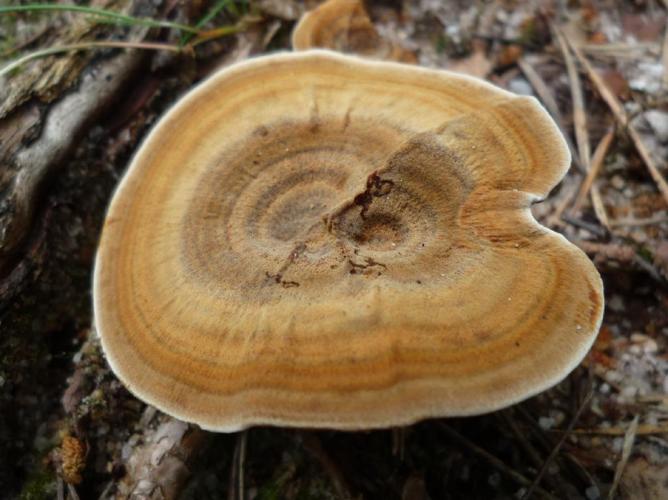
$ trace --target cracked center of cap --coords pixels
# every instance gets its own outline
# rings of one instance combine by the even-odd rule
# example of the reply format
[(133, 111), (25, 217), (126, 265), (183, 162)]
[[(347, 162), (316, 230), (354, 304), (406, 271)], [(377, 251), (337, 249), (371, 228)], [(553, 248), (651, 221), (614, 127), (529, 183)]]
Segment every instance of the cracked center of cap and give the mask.
[(299, 288), (307, 294), (310, 287), (334, 280), (357, 280), (356, 286), (370, 285), (374, 280), (419, 281), (423, 270), (415, 271), (424, 260), (447, 252), (452, 244), (456, 213), (467, 193), (467, 180), (451, 154), (428, 133), (408, 135), (398, 128), (362, 120), (352, 124), (335, 117), (319, 117), (316, 121), (265, 124), (218, 157), (213, 158), (211, 167), (198, 183), (198, 194), (187, 212), (181, 250), (188, 266), (202, 279), (229, 286), (239, 291), (260, 289), (264, 295), (281, 292), (280, 288)]

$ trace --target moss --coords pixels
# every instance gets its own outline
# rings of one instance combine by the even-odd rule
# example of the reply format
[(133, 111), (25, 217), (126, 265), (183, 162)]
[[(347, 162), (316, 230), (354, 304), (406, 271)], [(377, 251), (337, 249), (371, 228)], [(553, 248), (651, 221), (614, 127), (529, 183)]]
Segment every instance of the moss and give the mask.
[(57, 489), (55, 476), (49, 471), (41, 470), (27, 480), (19, 496), (19, 500), (34, 500), (51, 499), (56, 496)]
[(331, 482), (323, 478), (311, 478), (305, 486), (299, 490), (296, 496), (296, 500), (324, 500), (329, 499), (334, 500), (340, 498), (332, 490)]
[(266, 484), (260, 489), (256, 498), (259, 500), (279, 500), (285, 497), (283, 491), (287, 483), (294, 477), (296, 470), (296, 465), (289, 463), (279, 469), (281, 469), (276, 478)]
[(637, 249), (637, 253), (639, 257), (646, 261), (646, 262), (651, 263), (653, 262), (654, 258), (653, 254), (651, 250), (645, 246), (642, 246)]

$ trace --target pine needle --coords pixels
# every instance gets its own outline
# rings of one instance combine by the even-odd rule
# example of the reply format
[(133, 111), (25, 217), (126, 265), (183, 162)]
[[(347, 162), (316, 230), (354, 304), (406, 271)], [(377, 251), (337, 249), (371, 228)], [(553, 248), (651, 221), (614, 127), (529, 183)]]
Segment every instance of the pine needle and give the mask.
[(186, 49), (174, 45), (157, 43), (125, 42), (119, 41), (101, 41), (97, 42), (89, 42), (66, 45), (37, 50), (14, 60), (0, 69), (0, 77), (5, 76), (15, 69), (32, 60), (55, 54), (74, 51), (88, 50), (94, 48), (128, 48), (148, 50), (165, 50), (175, 52), (184, 52)]

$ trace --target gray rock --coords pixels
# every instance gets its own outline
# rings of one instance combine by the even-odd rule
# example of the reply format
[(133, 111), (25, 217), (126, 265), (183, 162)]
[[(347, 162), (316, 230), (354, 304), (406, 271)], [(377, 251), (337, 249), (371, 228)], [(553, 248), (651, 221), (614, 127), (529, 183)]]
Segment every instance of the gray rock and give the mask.
[(668, 143), (668, 112), (657, 110), (648, 110), (643, 115), (645, 119), (649, 124), (652, 129), (661, 143)]

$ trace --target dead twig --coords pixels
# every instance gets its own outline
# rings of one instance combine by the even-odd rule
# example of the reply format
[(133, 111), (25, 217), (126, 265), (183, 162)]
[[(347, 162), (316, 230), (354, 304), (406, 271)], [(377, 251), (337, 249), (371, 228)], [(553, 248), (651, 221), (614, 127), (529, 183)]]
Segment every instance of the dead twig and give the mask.
[(598, 236), (602, 237), (606, 236), (606, 230), (602, 228), (597, 225), (590, 223), (575, 217), (569, 214), (563, 214), (561, 217), (562, 220), (572, 225), (586, 230)]
[[(608, 151), (614, 137), (615, 129), (611, 127), (598, 144), (593, 155), (589, 171), (582, 183), (579, 191), (571, 210), (571, 214), (574, 215), (578, 213), (592, 186), (603, 164)], [(600, 221), (606, 228), (609, 227), (609, 220), (604, 208), (599, 215), (595, 205), (595, 210)], [(591, 203), (594, 203), (593, 198)]]
[(562, 217), (577, 192), (577, 185), (573, 176), (566, 176), (562, 182), (558, 192), (553, 197), (554, 209), (547, 219), (547, 222), (550, 227), (562, 227), (564, 222)]
[(245, 430), (238, 433), (230, 473), (230, 484), (227, 496), (229, 500), (244, 500), (245, 496), (245, 490), (244, 481), (245, 473), (244, 469), (246, 456), (248, 430)]
[(348, 499), (353, 498), (349, 485), (337, 463), (326, 453), (319, 438), (314, 432), (304, 431), (300, 433), (304, 448), (319, 462), (330, 479), (339, 497), (343, 499)]
[(392, 455), (399, 458), (400, 461), (404, 462), (405, 453), (406, 427), (396, 427), (392, 429)]
[(80, 500), (80, 498), (77, 492), (75, 487), (71, 484), (67, 483), (68, 494), (68, 498), (72, 500)]
[(59, 500), (65, 500), (64, 487), (64, 481), (61, 476), (57, 477), (57, 488), (56, 499)]
[(34, 230), (33, 217), (38, 208), (40, 191), (46, 179), (62, 166), (64, 160), (88, 125), (101, 115), (119, 94), (125, 84), (139, 68), (143, 59), (139, 53), (128, 52), (100, 62), (83, 75), (77, 90), (68, 94), (58, 102), (52, 106), (42, 120), (41, 135), (17, 154), (14, 161), (19, 170), (11, 182), (3, 186), (0, 202), (0, 225), (3, 229), (0, 239), (0, 273), (9, 274), (14, 267), (14, 258)]
[(657, 214), (651, 217), (639, 219), (633, 218), (627, 218), (611, 220), (609, 222), (611, 227), (634, 227), (654, 225), (668, 223), (668, 215)]
[(584, 173), (585, 171), (577, 151), (569, 135), (565, 133), (564, 120), (552, 93), (548, 86), (530, 62), (525, 58), (520, 58), (517, 62), (520, 69), (529, 82), (548, 111), (556, 122), (566, 140), (571, 152), (572, 161), (580, 171)]
[(563, 56), (569, 78), (571, 94), (573, 105), (573, 119), (576, 141), (580, 157), (585, 170), (589, 172), (590, 162), (590, 148), (583, 91), (576, 65), (569, 51), (564, 37), (559, 30), (555, 30), (556, 37)]
[(246, 456), (247, 442), (248, 430), (241, 431), (240, 440), (240, 444), (239, 463), (238, 468), (239, 472), (238, 479), (238, 500), (244, 500), (245, 496), (245, 487), (244, 483), (245, 473), (245, 464)]
[[(460, 434), (448, 425), (442, 422), (440, 428), (447, 434), (450, 439), (486, 461), (495, 468), (522, 486), (529, 487), (532, 483), (527, 477), (511, 468), (498, 458), (475, 444)], [(544, 497), (550, 499), (556, 498), (545, 490), (537, 486), (534, 490)]]
[(634, 263), (639, 267), (648, 273), (655, 281), (663, 286), (668, 286), (668, 282), (667, 282), (662, 275), (652, 263), (646, 260), (640, 255), (636, 254), (634, 258)]
[(551, 115), (561, 124), (563, 124), (563, 118), (552, 93), (548, 86), (530, 62), (525, 58), (520, 58), (517, 62), (520, 69), (538, 95), (541, 100)]
[(635, 146), (638, 153), (644, 162), (667, 203), (668, 203), (668, 184), (659, 171), (659, 170), (651, 156), (651, 155), (640, 135), (633, 125), (630, 122), (627, 126), (627, 131)]
[(125, 475), (117, 481), (115, 491), (109, 490), (110, 497), (100, 497), (100, 500), (108, 500), (112, 498), (148, 498), (159, 491), (163, 498), (178, 498), (192, 472), (191, 468), (193, 463), (205, 450), (211, 438), (208, 433), (194, 426), (164, 415), (159, 415), (156, 426), (147, 426), (143, 433), (141, 446), (133, 446), (132, 454), (124, 461)]
[(594, 56), (608, 56), (617, 58), (624, 57), (638, 57), (639, 53), (646, 52), (654, 55), (658, 55), (659, 49), (659, 44), (648, 42), (643, 43), (639, 42), (634, 42), (633, 44), (627, 43), (588, 44), (580, 44), (579, 48), (584, 52)]
[[(591, 153), (584, 98), (581, 82), (577, 68), (568, 48), (565, 38), (556, 27), (554, 31), (565, 62), (569, 79), (572, 99), (573, 103), (573, 118), (576, 140), (581, 161), (587, 176), (591, 176)], [(605, 211), (600, 192), (598, 188), (595, 184), (590, 183), (589, 191), (591, 192), (592, 204), (597, 217), (602, 224), (607, 227), (607, 215)]]
[(563, 435), (562, 436), (545, 461), (538, 474), (528, 490), (522, 498), (525, 500), (531, 497), (531, 496), (538, 488), (541, 480), (548, 468), (559, 452), (578, 420), (584, 410), (588, 405), (592, 397), (592, 393), (590, 391), (580, 405), (577, 410)]
[[(613, 437), (626, 435), (628, 431), (628, 427), (611, 427), (609, 428), (576, 429), (572, 430), (572, 434), (606, 436)], [(648, 424), (640, 424), (636, 426), (636, 435), (645, 435), (668, 434), (668, 422), (660, 425)], [(555, 432), (564, 432), (559, 430), (555, 430)]]
[[(553, 449), (556, 444), (546, 432), (538, 423), (530, 413), (525, 409), (523, 405), (518, 405), (514, 408), (530, 427), (533, 431), (535, 437), (543, 450), (548, 453)], [(580, 462), (571, 453), (565, 452), (561, 456), (556, 458), (572, 471), (582, 483), (589, 485), (596, 485), (596, 481)]]
[(601, 258), (603, 260), (614, 260), (625, 263), (630, 263), (634, 261), (636, 253), (635, 249), (631, 246), (617, 243), (599, 243), (582, 240), (571, 240), (573, 243), (588, 254)]
[[(665, 30), (663, 43), (662, 50), (663, 77), (664, 85), (668, 86), (668, 25)], [(666, 8), (668, 9), (668, 5)]]
[(526, 433), (521, 431), (514, 419), (510, 414), (510, 410), (506, 410), (498, 413), (503, 421), (510, 430), (535, 467), (538, 468), (542, 465), (543, 461), (539, 453), (528, 440)]
[[(496, 413), (509, 429), (535, 468), (539, 470), (543, 463), (543, 460), (540, 454), (533, 445), (528, 438), (529, 434), (526, 432), (520, 429), (510, 409)], [(561, 484), (549, 477), (545, 479), (550, 489), (557, 491), (562, 496), (564, 496), (564, 492), (560, 489)]]
[(593, 67), (588, 60), (577, 46), (567, 39), (565, 41), (571, 49), (579, 61), (603, 100), (606, 102), (618, 122), (628, 133), (638, 153), (648, 169), (650, 174), (668, 204), (668, 184), (661, 174), (642, 139), (636, 129), (629, 121), (627, 113), (617, 98)]
[(632, 263), (644, 271), (661, 286), (668, 288), (668, 283), (666, 280), (653, 264), (642, 257), (638, 250), (629, 245), (617, 243), (597, 243), (589, 241), (569, 238), (570, 241), (588, 254), (593, 256), (594, 262), (605, 262), (609, 260), (615, 260), (621, 263)]
[(625, 435), (622, 451), (622, 455), (616, 467), (613, 483), (608, 495), (608, 500), (613, 500), (620, 481), (629, 458), (634, 444), (637, 430), (639, 417), (636, 415), (630, 424)]

